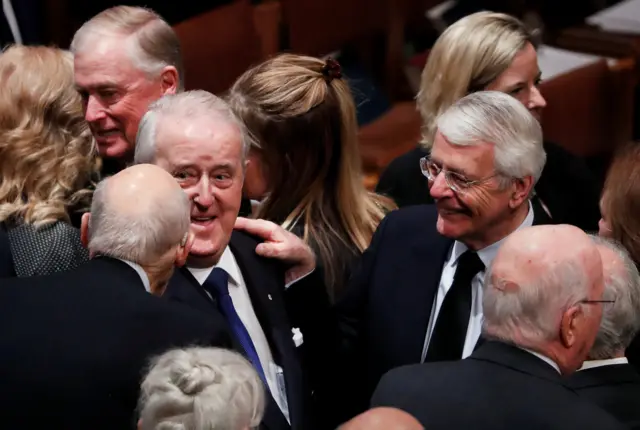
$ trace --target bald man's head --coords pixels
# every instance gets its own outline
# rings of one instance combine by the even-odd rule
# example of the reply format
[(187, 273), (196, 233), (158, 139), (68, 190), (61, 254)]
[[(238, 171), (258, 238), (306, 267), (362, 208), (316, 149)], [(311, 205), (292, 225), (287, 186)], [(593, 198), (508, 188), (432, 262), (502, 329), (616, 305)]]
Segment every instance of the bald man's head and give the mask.
[(339, 430), (424, 430), (424, 427), (411, 415), (406, 412), (399, 409), (387, 407), (374, 408), (361, 414), (339, 427)]
[(637, 268), (628, 253), (623, 247), (612, 240), (594, 236), (593, 239), (601, 256), (604, 276), (604, 290), (603, 299), (611, 301), (604, 304), (601, 324), (593, 346), (589, 354), (590, 360), (615, 358), (624, 356), (625, 351), (640, 330), (640, 321), (637, 317), (640, 312), (640, 276)]
[(573, 372), (582, 364), (593, 342), (600, 321), (602, 304), (596, 301), (601, 299), (603, 287), (602, 262), (595, 244), (581, 229), (567, 225), (532, 227), (516, 231), (501, 246), (485, 278), (485, 289), (483, 297), (484, 329), (485, 335), (504, 340), (529, 349), (544, 353), (555, 361), (564, 373)]
[(91, 214), (83, 218), (83, 239), (87, 244), (92, 255), (98, 254), (126, 260), (143, 265), (153, 264), (175, 248), (184, 245), (190, 222), (190, 206), (187, 196), (168, 172), (154, 165), (140, 164), (126, 169), (99, 183), (94, 193)]

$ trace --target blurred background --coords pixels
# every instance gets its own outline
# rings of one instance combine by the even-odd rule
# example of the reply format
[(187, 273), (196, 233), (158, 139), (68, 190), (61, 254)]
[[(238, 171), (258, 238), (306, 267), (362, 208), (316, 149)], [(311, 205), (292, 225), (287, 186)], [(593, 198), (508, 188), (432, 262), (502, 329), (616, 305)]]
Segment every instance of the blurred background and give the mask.
[(245, 69), (278, 52), (285, 51), (338, 58), (350, 82), (358, 105), (361, 151), (367, 186), (373, 189), (381, 172), (392, 159), (414, 147), (420, 136), (420, 119), (414, 103), (421, 71), (428, 57), (429, 49), (442, 31), (462, 16), (482, 10), (502, 11), (519, 17), (538, 35), (540, 46), (538, 55), (543, 77), (541, 90), (548, 104), (543, 116), (544, 138), (558, 143), (574, 154), (585, 158), (601, 178), (616, 147), (640, 136), (640, 124), (637, 118), (640, 38), (640, 0), (251, 0), (168, 0), (125, 1), (95, 0), (3, 0), (3, 21), (1, 37), (3, 43), (50, 44), (67, 47), (74, 33), (84, 21), (104, 9), (117, 4), (147, 6), (157, 11), (174, 27), (181, 40), (185, 64), (187, 89), (200, 88), (219, 94), (224, 92)]

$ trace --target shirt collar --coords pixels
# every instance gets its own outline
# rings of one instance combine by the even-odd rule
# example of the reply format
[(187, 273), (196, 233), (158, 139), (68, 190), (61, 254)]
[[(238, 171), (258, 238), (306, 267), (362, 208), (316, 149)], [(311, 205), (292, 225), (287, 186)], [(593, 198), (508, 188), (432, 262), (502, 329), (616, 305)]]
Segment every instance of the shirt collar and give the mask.
[[(497, 254), (499, 248), (508, 236), (505, 236), (504, 238), (482, 249), (477, 251), (478, 256), (486, 267), (489, 267)], [(469, 248), (463, 243), (456, 240), (453, 245), (451, 257), (453, 262), (457, 262), (458, 258)], [(516, 230), (519, 230), (523, 228), (532, 226), (534, 219), (534, 211), (530, 201), (527, 216)]]
[(535, 351), (520, 347), (520, 349), (529, 353), (535, 356), (546, 363), (552, 367), (560, 374), (561, 374), (560, 368), (559, 367), (557, 363), (556, 363), (548, 357), (541, 354)]
[(229, 279), (229, 283), (236, 286), (240, 285), (242, 279), (238, 265), (232, 252), (228, 245), (223, 252), (217, 264), (211, 267), (205, 268), (200, 268), (186, 267), (202, 285), (214, 268), (220, 268), (227, 272)]
[(137, 272), (140, 277), (146, 291), (150, 293), (151, 293), (150, 286), (150, 282), (148, 276), (142, 267), (138, 264), (127, 260), (122, 259), (118, 259), (121, 261), (125, 263), (131, 267)]
[(584, 362), (582, 366), (579, 370), (584, 370), (592, 368), (606, 366), (622, 364), (628, 364), (628, 359), (625, 357), (620, 357), (616, 358), (607, 359), (599, 360), (589, 360)]

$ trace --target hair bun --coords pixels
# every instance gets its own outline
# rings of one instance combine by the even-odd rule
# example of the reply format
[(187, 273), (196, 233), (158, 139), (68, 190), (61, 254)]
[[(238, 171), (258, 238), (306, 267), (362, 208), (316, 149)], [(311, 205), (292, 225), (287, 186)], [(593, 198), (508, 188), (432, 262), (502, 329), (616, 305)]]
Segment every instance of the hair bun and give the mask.
[(194, 395), (198, 394), (208, 387), (210, 384), (220, 383), (222, 378), (222, 374), (219, 370), (207, 365), (199, 363), (197, 363), (190, 367), (182, 369), (174, 373), (172, 379), (177, 388), (187, 395)]
[(334, 79), (338, 79), (342, 78), (341, 66), (336, 60), (332, 58), (328, 58), (322, 68), (322, 73), (328, 83)]

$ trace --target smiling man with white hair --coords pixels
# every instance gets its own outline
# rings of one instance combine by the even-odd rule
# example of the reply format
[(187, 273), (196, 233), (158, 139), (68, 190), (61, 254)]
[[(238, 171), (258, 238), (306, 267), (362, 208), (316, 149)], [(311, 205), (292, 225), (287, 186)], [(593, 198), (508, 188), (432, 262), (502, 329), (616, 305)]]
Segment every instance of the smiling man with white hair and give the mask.
[(224, 101), (208, 92), (199, 90), (165, 96), (151, 105), (141, 122), (136, 144), (135, 163), (153, 163), (170, 173), (188, 196), (191, 204), (190, 231), (194, 238), (185, 268), (176, 271), (164, 295), (167, 299), (184, 303), (203, 312), (226, 319), (229, 333), (236, 341), (237, 350), (246, 355), (268, 388), (267, 407), (263, 421), (268, 429), (307, 429), (309, 416), (305, 410), (310, 392), (303, 383), (298, 355), (294, 341), (294, 328), (290, 326), (284, 305), (285, 276), (284, 267), (274, 261), (261, 258), (254, 251), (260, 242), (254, 237), (233, 229), (240, 206), (247, 153), (250, 137), (246, 129)]
[(83, 99), (86, 119), (96, 140), (99, 152), (105, 161), (104, 173), (114, 173), (129, 164), (133, 158), (135, 139), (139, 123), (149, 105), (163, 95), (179, 92), (184, 88), (184, 74), (179, 40), (171, 26), (152, 10), (140, 7), (126, 6), (115, 6), (98, 14), (83, 24), (74, 36), (70, 48), (74, 56), (74, 66), (75, 84)]
[[(395, 367), (411, 363), (456, 360), (469, 356), (479, 343), (483, 318), (482, 299), (485, 270), (491, 263), (501, 243), (512, 233), (526, 227), (551, 222), (544, 211), (535, 212), (529, 200), (545, 163), (540, 124), (522, 104), (512, 97), (500, 92), (489, 91), (470, 94), (451, 106), (437, 121), (437, 131), (430, 158), (421, 159), (421, 168), (437, 204), (407, 207), (390, 213), (380, 224), (369, 246), (337, 305), (341, 317), (343, 340), (353, 368), (337, 379), (335, 392), (345, 395), (342, 404), (355, 406), (348, 415), (354, 415), (365, 409), (370, 395), (384, 373)], [(242, 220), (237, 225), (273, 243), (273, 250), (264, 244), (258, 252), (271, 251), (290, 261), (300, 260), (304, 264), (305, 256), (298, 252), (297, 239), (283, 233), (279, 227), (261, 220)]]

